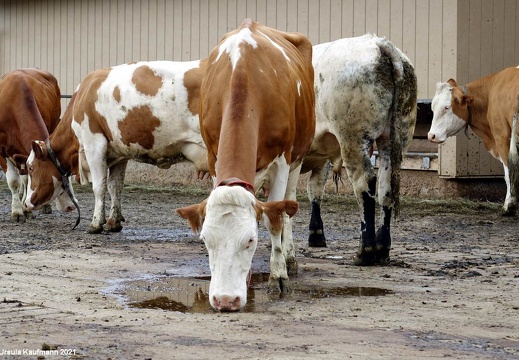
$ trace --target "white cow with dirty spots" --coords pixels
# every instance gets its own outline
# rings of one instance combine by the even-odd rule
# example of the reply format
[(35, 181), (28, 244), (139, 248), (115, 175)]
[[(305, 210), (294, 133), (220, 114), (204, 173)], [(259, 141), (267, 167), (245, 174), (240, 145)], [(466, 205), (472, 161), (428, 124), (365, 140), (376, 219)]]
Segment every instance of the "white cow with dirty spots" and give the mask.
[(455, 136), (461, 133), (470, 126), (473, 131), (483, 142), (486, 149), (503, 164), (507, 191), (503, 209), (503, 215), (511, 216), (516, 214), (519, 191), (519, 169), (517, 116), (519, 112), (519, 67), (510, 67), (501, 71), (459, 86), (453, 78), (446, 82), (437, 84), (436, 92), (431, 105), (434, 116), (428, 136), (431, 142), (441, 144), (450, 136)]
[[(400, 168), (403, 154), (412, 139), (416, 120), (417, 98), (416, 78), (412, 64), (407, 57), (388, 40), (371, 35), (365, 35), (360, 37), (348, 38), (313, 46), (313, 64), (315, 72), (316, 118), (316, 132), (312, 146), (304, 161), (302, 173), (312, 171), (308, 183), (308, 195), (312, 205), (312, 213), (310, 227), (309, 246), (317, 247), (326, 245), (320, 208), (327, 168), (326, 163), (331, 162), (336, 181), (340, 175), (343, 164), (352, 185), (359, 205), (361, 216), (361, 230), (360, 245), (354, 262), (358, 265), (369, 265), (388, 262), (391, 244), (390, 227), (392, 213), (397, 216), (399, 206)], [(375, 145), (380, 158), (378, 174), (378, 199), (383, 219), (379, 229), (375, 232), (375, 198), (377, 177), (369, 158)]]
[[(198, 108), (199, 100), (198, 95), (206, 61), (179, 62), (155, 61), (121, 65), (92, 72), (85, 77), (74, 94), (59, 125), (46, 142), (33, 140), (32, 151), (27, 161), (29, 169), (29, 183), (26, 203), (27, 209), (37, 209), (57, 197), (67, 196), (62, 187), (68, 188), (66, 177), (74, 174), (81, 185), (91, 182), (95, 198), (95, 207), (92, 221), (88, 231), (92, 233), (99, 233), (104, 230), (116, 232), (122, 229), (121, 197), (127, 163), (132, 160), (153, 164), (160, 168), (167, 168), (176, 163), (186, 160), (193, 162), (200, 174), (207, 170), (206, 149), (199, 132)], [(107, 222), (105, 215), (105, 196), (107, 188), (111, 198), (110, 216)]]

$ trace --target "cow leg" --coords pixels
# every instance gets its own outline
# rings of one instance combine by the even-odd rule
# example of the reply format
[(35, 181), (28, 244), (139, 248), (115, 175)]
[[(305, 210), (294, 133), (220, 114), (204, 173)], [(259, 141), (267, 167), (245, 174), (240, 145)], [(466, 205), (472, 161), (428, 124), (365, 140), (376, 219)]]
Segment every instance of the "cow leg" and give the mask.
[[(507, 166), (503, 165), (504, 171), (504, 176), (507, 188), (507, 191), (502, 214), (504, 216), (514, 216), (516, 212), (517, 208), (517, 194), (512, 195), (512, 186), (513, 186), (510, 175), (510, 171)], [(517, 171), (519, 170), (511, 169)]]
[(124, 184), (125, 173), (127, 165), (127, 160), (114, 165), (109, 169), (108, 182), (108, 189), (111, 199), (111, 207), (110, 216), (104, 227), (104, 230), (112, 232), (119, 232), (123, 229), (121, 222), (125, 221), (121, 208), (121, 197)]
[(391, 247), (391, 243), (390, 226), (393, 207), (394, 206), (393, 191), (391, 184), (391, 175), (392, 171), (391, 156), (391, 150), (392, 142), (387, 138), (377, 139), (377, 146), (379, 151), (380, 161), (378, 175), (378, 198), (381, 209), (382, 222), (376, 233), (375, 257), (377, 262), (386, 263), (389, 261), (389, 254)]
[(375, 175), (367, 181), (367, 189), (362, 191), (360, 198), (357, 196), (362, 209), (363, 219), (361, 223), (361, 235), (359, 244), (359, 248), (356, 254), (354, 261), (354, 265), (364, 266), (373, 265), (376, 261), (375, 252), (374, 252), (376, 243), (375, 226), (375, 199), (376, 177)]
[(324, 190), (325, 175), (326, 167), (322, 166), (321, 168), (312, 170), (307, 183), (307, 189), (308, 197), (311, 203), (311, 217), (309, 227), (309, 234), (308, 243), (309, 247), (326, 247), (326, 241), (324, 233), (324, 227), (321, 215), (321, 203)]
[[(269, 288), (272, 291), (280, 291), (285, 294), (288, 291), (289, 279), (288, 280), (287, 266), (284, 247), (289, 249), (289, 245), (282, 245), (282, 235), (283, 229), (277, 230), (272, 227), (268, 218), (264, 213), (263, 217), (264, 223), (270, 234), (272, 246), (271, 252), (270, 265)], [(268, 201), (279, 201), (283, 200), (287, 192), (287, 184), (290, 170), (289, 165), (285, 163), (286, 164), (277, 164), (276, 178), (269, 182), (272, 184), (269, 196)], [(283, 222), (283, 227), (285, 226), (285, 222)]]
[(372, 166), (369, 155), (371, 146), (371, 142), (367, 144), (360, 145), (355, 149), (353, 144), (344, 147), (341, 151), (349, 178), (352, 184), (362, 216), (361, 225), (361, 235), (359, 244), (359, 248), (355, 256), (354, 264), (361, 266), (373, 265), (376, 261), (374, 249), (376, 244), (375, 225), (375, 199), (376, 183), (377, 179)]
[(26, 214), (24, 211), (21, 199), (22, 199), (25, 191), (24, 186), (23, 180), (19, 174), (17, 167), (13, 164), (11, 160), (7, 159), (7, 164), (6, 179), (12, 195), (11, 212), (10, 218), (12, 222), (16, 222), (23, 223), (26, 221)]
[(92, 182), (92, 187), (95, 199), (94, 212), (92, 220), (87, 233), (96, 234), (103, 232), (103, 226), (106, 222), (105, 207), (105, 201), (107, 186), (107, 166), (105, 158), (106, 158), (107, 144), (106, 140), (103, 136), (102, 139), (93, 139), (89, 142), (85, 142), (85, 155), (91, 172)]
[[(289, 276), (296, 275), (298, 270), (298, 267), (295, 255), (295, 248), (293, 240), (292, 225), (292, 219), (284, 212), (283, 217), (282, 246), (282, 247), (288, 274)], [(296, 190), (301, 168), (301, 165), (289, 173), (285, 199), (296, 201)]]

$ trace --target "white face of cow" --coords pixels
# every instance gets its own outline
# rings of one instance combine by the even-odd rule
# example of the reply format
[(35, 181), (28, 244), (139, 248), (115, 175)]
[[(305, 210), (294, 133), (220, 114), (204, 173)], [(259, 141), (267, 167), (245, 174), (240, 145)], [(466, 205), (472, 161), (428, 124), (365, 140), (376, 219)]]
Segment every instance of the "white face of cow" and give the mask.
[[(54, 200), (59, 211), (64, 212), (74, 211), (76, 207), (62, 186), (61, 177), (54, 165), (48, 158), (44, 161), (36, 157), (34, 150), (32, 150), (27, 160), (27, 167), (29, 171), (27, 190), (27, 194), (25, 204), (27, 210), (39, 210), (45, 205)], [(74, 195), (73, 190), (71, 186), (70, 189)]]
[(209, 262), (211, 273), (209, 296), (211, 307), (221, 311), (232, 311), (239, 310), (245, 306), (247, 299), (248, 276), (251, 269), (252, 260), (256, 249), (258, 236), (258, 216), (254, 206), (256, 200), (253, 194), (239, 186), (222, 186), (214, 189), (207, 200), (205, 218), (200, 235), (206, 246), (209, 254)]
[(443, 143), (448, 137), (457, 135), (465, 129), (467, 123), (453, 112), (452, 103), (452, 91), (453, 87), (447, 83), (438, 83), (436, 92), (431, 105), (433, 113), (433, 118), (430, 130), (428, 136), (429, 141), (437, 143)]

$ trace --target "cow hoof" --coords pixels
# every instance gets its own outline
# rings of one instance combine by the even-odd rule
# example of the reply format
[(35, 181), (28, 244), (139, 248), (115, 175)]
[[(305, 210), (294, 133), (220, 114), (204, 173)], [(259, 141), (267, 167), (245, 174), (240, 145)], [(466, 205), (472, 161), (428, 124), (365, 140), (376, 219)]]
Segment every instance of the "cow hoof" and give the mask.
[(388, 249), (382, 248), (378, 249), (378, 247), (375, 252), (375, 255), (376, 263), (382, 265), (388, 265), (390, 262), (390, 254), (389, 256), (390, 250)]
[(353, 264), (357, 266), (369, 266), (374, 265), (377, 261), (374, 251), (372, 249), (364, 248), (362, 252), (358, 252), (355, 256), (354, 259)]
[(121, 232), (123, 228), (120, 222), (116, 222), (112, 221), (109, 220), (104, 226), (104, 230), (110, 232)]
[(389, 255), (391, 247), (391, 237), (389, 227), (382, 225), (377, 232), (376, 237), (375, 254), (376, 262), (380, 264), (389, 264)]
[(269, 287), (268, 293), (277, 293), (284, 294), (288, 293), (289, 287), (289, 279), (277, 278), (275, 278), (271, 276), (269, 279), (268, 287)]
[(318, 230), (314, 232), (312, 230), (311, 232), (308, 239), (308, 246), (311, 247), (326, 247), (326, 240), (322, 230)]
[(506, 217), (512, 217), (516, 215), (516, 207), (509, 207), (508, 209), (504, 209), (501, 214), (501, 216)]
[(44, 205), (41, 211), (41, 213), (46, 214), (51, 214), (52, 212), (52, 208), (50, 204), (45, 204), (47, 205)]
[(33, 212), (31, 211), (24, 211), (25, 218), (29, 220), (31, 220), (35, 218), (35, 216)]
[(286, 261), (287, 274), (290, 276), (296, 275), (298, 271), (298, 266), (297, 262), (295, 258), (288, 258)]
[(90, 234), (98, 234), (102, 233), (103, 229), (103, 227), (101, 226), (96, 227), (92, 225), (90, 225), (88, 231), (86, 231)]
[(11, 222), (17, 223), (21, 223), (23, 224), (25, 222), (26, 218), (25, 214), (15, 214), (11, 213)]

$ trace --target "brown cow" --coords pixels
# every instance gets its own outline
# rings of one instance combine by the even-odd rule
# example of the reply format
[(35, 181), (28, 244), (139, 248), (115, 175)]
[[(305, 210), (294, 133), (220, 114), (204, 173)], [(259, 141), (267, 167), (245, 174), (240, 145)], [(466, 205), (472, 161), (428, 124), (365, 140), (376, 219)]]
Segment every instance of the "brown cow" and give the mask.
[(460, 86), (452, 79), (445, 83), (437, 83), (436, 93), (432, 101), (433, 119), (428, 137), (431, 142), (442, 143), (450, 136), (454, 136), (460, 133), (469, 126), (482, 141), (489, 152), (503, 164), (507, 189), (506, 197), (503, 208), (503, 215), (515, 215), (517, 206), (517, 198), (519, 190), (519, 163), (517, 143), (517, 118), (519, 110), (519, 67), (511, 67)]
[[(275, 30), (246, 19), (239, 28), (225, 35), (209, 56), (206, 74), (200, 90), (201, 100), (200, 122), (201, 132), (208, 149), (209, 171), (215, 181), (215, 188), (203, 203), (176, 210), (180, 215), (188, 220), (194, 230), (198, 231), (208, 250), (211, 271), (210, 302), (215, 309), (229, 311), (242, 309), (246, 302), (247, 279), (258, 239), (257, 221), (262, 218), (271, 235), (272, 247), (269, 286), (286, 292), (288, 281), (288, 272), (295, 271), (296, 265), (289, 216), (294, 215), (298, 207), (295, 197), (295, 189), (303, 158), (309, 149), (315, 129), (315, 117), (311, 42), (300, 33), (288, 33)], [(254, 195), (254, 188), (265, 188), (269, 202), (260, 202)]]
[(5, 158), (0, 162), (6, 175), (7, 182), (12, 193), (11, 220), (15, 222), (25, 222), (26, 217), (21, 198), (25, 197), (27, 179), (25, 167), (22, 161), (22, 169), (16, 162), (15, 155), (20, 154), (27, 156), (31, 150), (31, 139), (45, 140), (59, 123), (61, 111), (61, 95), (57, 80), (52, 74), (38, 69), (18, 69), (5, 74), (0, 81), (0, 142), (1, 156)]

